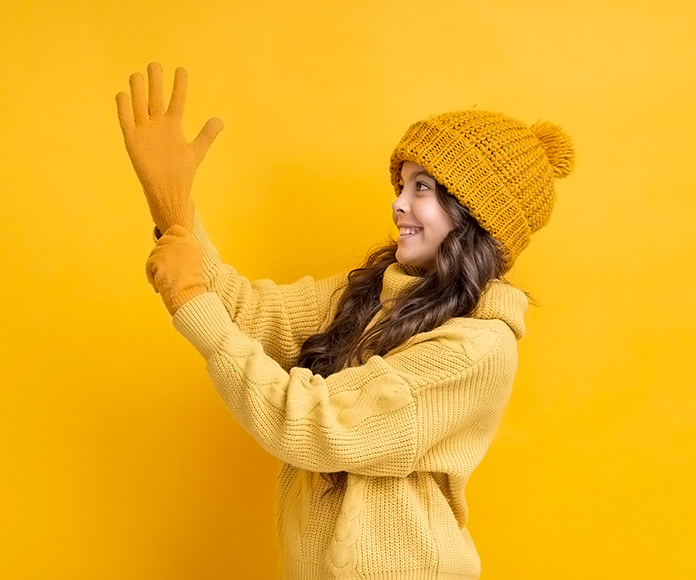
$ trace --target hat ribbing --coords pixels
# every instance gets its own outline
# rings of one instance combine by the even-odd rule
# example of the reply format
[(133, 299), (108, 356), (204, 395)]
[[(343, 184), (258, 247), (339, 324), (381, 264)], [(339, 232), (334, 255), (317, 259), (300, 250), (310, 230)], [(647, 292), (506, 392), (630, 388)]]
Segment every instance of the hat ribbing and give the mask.
[(475, 110), (466, 110), (429, 117), (410, 126), (392, 153), (390, 160), (391, 181), (397, 196), (401, 193), (400, 172), (403, 161), (410, 160), (422, 166), (468, 209), (481, 226), (503, 245), (506, 272), (511, 268), (519, 254), (529, 243), (531, 234), (548, 222), (555, 202), (554, 179), (568, 176), (574, 168), (574, 150), (569, 136), (557, 125), (540, 121), (528, 127), (519, 121), (498, 113)]

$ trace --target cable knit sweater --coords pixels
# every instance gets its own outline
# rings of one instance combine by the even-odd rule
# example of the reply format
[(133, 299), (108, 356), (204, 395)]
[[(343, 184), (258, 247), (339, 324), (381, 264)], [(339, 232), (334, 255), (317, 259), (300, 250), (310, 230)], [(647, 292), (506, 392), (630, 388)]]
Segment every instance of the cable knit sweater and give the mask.
[[(196, 212), (193, 233), (202, 246), (208, 291), (184, 303), (173, 316), (173, 326), (204, 356), (209, 377), (229, 411), (266, 451), (283, 461), (277, 481), (277, 531), (281, 558), (279, 576), (285, 580), (366, 579), (478, 579), (482, 565), (467, 526), (466, 482), (489, 448), (510, 394), (517, 365), (517, 340), (524, 336), (527, 298), (522, 291), (497, 279), (488, 286), (471, 318), (452, 318), (434, 330), (415, 335), (383, 357), (373, 355), (364, 365), (350, 366), (325, 378), (295, 364), (304, 340), (327, 327), (335, 313), (341, 287), (347, 282), (347, 271), (318, 281), (308, 275), (291, 284), (276, 284), (267, 278), (250, 282), (229, 265), (222, 263)], [(385, 270), (380, 301), (396, 296), (418, 280), (409, 268), (395, 262)], [(348, 472), (343, 484), (324, 496), (329, 485), (318, 472)], [(386, 311), (384, 306), (371, 322), (372, 326)]]

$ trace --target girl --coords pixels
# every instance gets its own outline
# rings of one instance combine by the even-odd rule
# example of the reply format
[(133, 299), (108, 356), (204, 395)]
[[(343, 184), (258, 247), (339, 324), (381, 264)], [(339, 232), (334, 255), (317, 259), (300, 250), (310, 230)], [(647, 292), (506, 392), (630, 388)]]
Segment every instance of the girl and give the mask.
[(478, 579), (482, 566), (467, 525), (466, 483), (489, 447), (511, 392), (517, 365), (517, 342), (524, 334), (528, 296), (503, 278), (536, 231), (548, 222), (555, 200), (554, 179), (570, 174), (575, 158), (569, 137), (557, 126), (543, 121), (529, 126), (499, 113), (469, 110), (434, 116), (411, 125), (391, 155), (389, 170), (396, 196), (391, 213), (400, 235), (371, 253), (361, 267), (317, 281), (308, 275), (291, 284), (276, 284), (267, 278), (251, 282), (225, 263), (207, 237), (189, 195), (194, 173), (223, 124), (211, 118), (194, 142), (186, 144), (181, 128), (187, 74), (178, 67), (168, 111), (163, 107), (161, 66), (149, 65), (149, 108), (141, 75), (130, 76), (132, 96), (117, 94), (118, 113), (128, 152), (145, 191), (155, 224), (156, 245), (146, 262), (146, 275), (173, 317), (173, 326), (205, 357), (208, 375), (228, 409), (261, 446), (283, 462), (277, 482), (277, 526), (283, 579)]

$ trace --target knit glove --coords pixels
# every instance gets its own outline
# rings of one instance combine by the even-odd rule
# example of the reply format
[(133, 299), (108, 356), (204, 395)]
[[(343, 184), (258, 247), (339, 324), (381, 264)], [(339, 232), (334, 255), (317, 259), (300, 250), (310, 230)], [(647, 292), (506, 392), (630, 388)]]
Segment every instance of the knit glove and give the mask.
[(181, 225), (175, 224), (162, 235), (148, 257), (146, 264), (146, 274), (148, 281), (161, 296), (169, 313), (173, 316), (178, 308), (189, 300), (208, 291), (204, 276), (203, 257), (203, 251), (200, 244), (193, 235)]
[(127, 152), (144, 191), (153, 220), (162, 233), (177, 223), (192, 232), (194, 209), (191, 193), (195, 173), (212, 143), (223, 128), (223, 122), (217, 118), (210, 118), (192, 143), (188, 144), (181, 129), (186, 95), (187, 73), (183, 66), (176, 69), (172, 93), (168, 110), (164, 111), (162, 68), (159, 63), (153, 62), (148, 65), (149, 89), (149, 104), (146, 100), (143, 76), (138, 72), (130, 76), (131, 101), (126, 92), (119, 92), (116, 96), (118, 116)]

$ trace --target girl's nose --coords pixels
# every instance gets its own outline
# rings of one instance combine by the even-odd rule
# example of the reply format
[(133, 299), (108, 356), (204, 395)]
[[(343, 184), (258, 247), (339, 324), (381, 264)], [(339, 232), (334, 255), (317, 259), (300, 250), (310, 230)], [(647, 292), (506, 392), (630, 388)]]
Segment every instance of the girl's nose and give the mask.
[(394, 211), (399, 211), (397, 210), (405, 211), (407, 204), (405, 201), (405, 196), (401, 195), (393, 202), (392, 207)]

